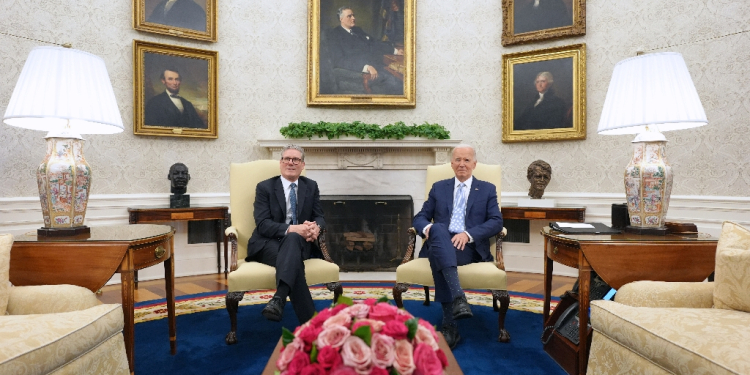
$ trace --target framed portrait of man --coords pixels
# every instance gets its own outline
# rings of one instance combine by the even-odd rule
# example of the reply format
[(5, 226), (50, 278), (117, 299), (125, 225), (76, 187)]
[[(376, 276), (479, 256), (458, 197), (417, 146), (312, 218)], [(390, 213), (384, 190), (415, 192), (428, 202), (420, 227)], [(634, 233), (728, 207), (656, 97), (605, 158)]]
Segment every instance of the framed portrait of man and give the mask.
[(503, 46), (558, 38), (571, 36), (584, 35), (586, 31), (585, 0), (502, 0), (503, 14), (503, 27), (501, 42)]
[(414, 107), (416, 103), (415, 48), (415, 0), (309, 0), (308, 35), (308, 105), (404, 106)]
[(507, 142), (574, 140), (586, 138), (586, 67), (585, 44), (572, 45), (503, 55), (502, 61), (503, 114), (502, 141)]
[(217, 41), (217, 7), (216, 0), (133, 0), (133, 27), (137, 30), (185, 38), (215, 42)]
[(214, 138), (218, 138), (217, 92), (218, 52), (135, 40), (133, 44), (134, 68), (134, 134), (139, 135)]

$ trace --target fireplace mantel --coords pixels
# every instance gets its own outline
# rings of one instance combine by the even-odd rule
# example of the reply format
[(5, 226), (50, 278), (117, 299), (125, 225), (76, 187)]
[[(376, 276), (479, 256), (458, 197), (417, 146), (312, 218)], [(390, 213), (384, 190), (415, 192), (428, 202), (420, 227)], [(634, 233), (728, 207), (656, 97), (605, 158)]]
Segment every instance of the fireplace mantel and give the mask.
[(402, 140), (365, 140), (349, 137), (337, 139), (289, 140), (259, 140), (259, 145), (268, 149), (271, 153), (273, 159), (279, 159), (282, 148), (291, 142), (305, 148), (306, 158), (306, 169), (315, 170), (355, 169), (364, 170), (424, 170), (427, 166), (446, 163), (450, 161), (450, 151), (462, 142), (458, 140), (431, 140), (422, 138), (408, 137)]

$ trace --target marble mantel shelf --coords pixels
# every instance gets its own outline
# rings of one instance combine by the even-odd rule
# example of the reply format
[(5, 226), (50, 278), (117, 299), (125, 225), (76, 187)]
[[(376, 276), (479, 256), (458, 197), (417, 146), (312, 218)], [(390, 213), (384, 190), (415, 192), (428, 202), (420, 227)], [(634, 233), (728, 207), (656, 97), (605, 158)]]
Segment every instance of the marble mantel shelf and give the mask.
[(458, 140), (432, 140), (420, 138), (408, 138), (401, 140), (369, 140), (341, 138), (341, 139), (283, 140), (259, 140), (259, 145), (268, 149), (274, 159), (279, 159), (281, 150), (286, 144), (293, 143), (305, 148), (307, 169), (345, 169), (376, 170), (424, 170), (426, 166), (447, 163), (450, 159), (450, 151), (462, 141)]

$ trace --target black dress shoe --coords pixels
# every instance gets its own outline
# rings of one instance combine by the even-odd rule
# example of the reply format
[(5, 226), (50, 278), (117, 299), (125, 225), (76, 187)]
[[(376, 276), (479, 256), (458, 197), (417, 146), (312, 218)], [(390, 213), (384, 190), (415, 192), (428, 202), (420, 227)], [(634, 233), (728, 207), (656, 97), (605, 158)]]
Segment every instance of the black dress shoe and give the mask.
[(441, 327), (441, 331), (450, 349), (453, 349), (461, 338), (457, 326), (454, 324), (445, 324)]
[(262, 311), (262, 315), (269, 320), (276, 322), (281, 321), (283, 313), (285, 302), (279, 296), (274, 296), (268, 303)]
[(469, 318), (473, 317), (470, 307), (464, 294), (463, 295), (453, 300), (452, 305), (452, 309), (453, 319), (455, 320)]

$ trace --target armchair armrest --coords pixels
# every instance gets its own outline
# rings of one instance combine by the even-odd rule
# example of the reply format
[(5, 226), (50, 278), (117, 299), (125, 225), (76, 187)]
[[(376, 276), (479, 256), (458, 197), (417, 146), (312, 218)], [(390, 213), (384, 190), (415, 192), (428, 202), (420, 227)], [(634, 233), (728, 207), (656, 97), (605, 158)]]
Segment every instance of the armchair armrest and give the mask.
[(94, 294), (88, 289), (79, 286), (69, 285), (42, 285), (40, 286), (15, 286), (10, 289), (10, 294), (7, 309), (8, 315), (21, 315), (40, 314), (59, 313), (84, 310), (101, 304)]
[(620, 288), (615, 296), (615, 301), (619, 303), (636, 307), (672, 307), (695, 308), (711, 308), (713, 305), (713, 296), (714, 282), (672, 282), (650, 281), (636, 281), (625, 285)]
[(230, 267), (229, 272), (232, 272), (236, 270), (238, 266), (237, 262), (238, 253), (237, 255), (238, 249), (238, 243), (237, 245), (238, 235), (237, 228), (233, 226), (225, 228), (225, 235), (228, 239), (231, 246), (230, 259)]
[(331, 263), (335, 263), (332, 259), (330, 255), (329, 251), (327, 247), (326, 236), (327, 230), (325, 229), (321, 229), (320, 233), (317, 240), (319, 248), (321, 251), (325, 260)]

